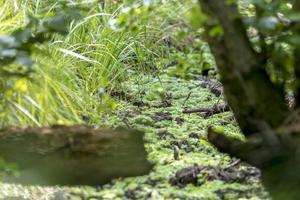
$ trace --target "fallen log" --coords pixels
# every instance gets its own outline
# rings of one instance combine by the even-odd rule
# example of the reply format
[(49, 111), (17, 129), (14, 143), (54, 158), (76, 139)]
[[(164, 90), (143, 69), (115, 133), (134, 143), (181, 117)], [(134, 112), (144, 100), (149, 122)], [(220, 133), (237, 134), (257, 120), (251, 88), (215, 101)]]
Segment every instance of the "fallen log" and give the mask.
[(183, 110), (183, 113), (187, 114), (196, 113), (204, 113), (206, 118), (207, 117), (212, 116), (212, 115), (224, 112), (231, 110), (230, 109), (228, 105), (224, 103), (220, 103), (222, 104), (217, 104), (211, 107), (201, 108), (197, 108), (187, 109), (187, 108)]
[(5, 162), (17, 164), (19, 176), (7, 176), (5, 181), (11, 183), (47, 185), (103, 185), (116, 178), (143, 175), (149, 172), (152, 166), (147, 160), (147, 154), (144, 148), (143, 135), (141, 132), (131, 130), (118, 130), (96, 129), (86, 126), (80, 125), (71, 127), (63, 126), (55, 126), (47, 128), (28, 128), (24, 129), (16, 128), (7, 128), (0, 130), (0, 156)]

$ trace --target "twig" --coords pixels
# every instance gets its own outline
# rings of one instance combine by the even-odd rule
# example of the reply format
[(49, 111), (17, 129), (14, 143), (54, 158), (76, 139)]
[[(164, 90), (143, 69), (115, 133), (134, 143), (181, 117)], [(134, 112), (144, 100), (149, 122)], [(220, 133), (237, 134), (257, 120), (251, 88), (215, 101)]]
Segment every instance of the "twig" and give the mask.
[(179, 160), (180, 152), (179, 148), (176, 144), (174, 147), (174, 154), (173, 155), (175, 160)]
[(224, 103), (220, 104), (217, 104), (209, 108), (201, 108), (185, 109), (184, 108), (183, 113), (187, 114), (196, 113), (205, 113), (205, 116), (208, 117), (212, 115), (224, 112), (231, 110), (230, 109), (228, 105)]
[(184, 101), (182, 105), (183, 106), (185, 106), (186, 102), (190, 99), (192, 92), (193, 91), (190, 91)]

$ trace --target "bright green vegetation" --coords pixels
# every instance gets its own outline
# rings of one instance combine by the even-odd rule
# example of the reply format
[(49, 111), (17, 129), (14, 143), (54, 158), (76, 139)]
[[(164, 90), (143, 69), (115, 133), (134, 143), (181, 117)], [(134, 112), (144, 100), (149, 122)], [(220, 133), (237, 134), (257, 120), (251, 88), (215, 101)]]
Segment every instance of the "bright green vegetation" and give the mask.
[[(72, 199), (79, 199), (82, 195), (87, 197), (94, 196), (102, 197), (104, 199), (117, 199), (132, 198), (143, 199), (147, 198), (152, 199), (222, 199), (235, 199), (239, 198), (250, 199), (267, 199), (267, 195), (263, 190), (259, 180), (255, 177), (244, 175), (251, 169), (244, 165), (239, 165), (236, 172), (233, 173), (236, 177), (231, 180), (241, 180), (239, 181), (227, 181), (220, 177), (209, 181), (205, 174), (198, 174), (199, 185), (188, 184), (185, 188), (181, 188), (169, 185), (169, 179), (174, 176), (177, 171), (183, 168), (190, 167), (196, 164), (203, 166), (215, 167), (218, 169), (226, 168), (232, 161), (230, 157), (220, 153), (206, 141), (206, 132), (207, 126), (211, 125), (222, 128), (222, 131), (233, 136), (239, 136), (239, 130), (231, 118), (231, 113), (227, 112), (214, 115), (210, 117), (206, 118), (198, 114), (182, 114), (183, 103), (188, 93), (192, 91), (190, 99), (186, 102), (185, 106), (190, 108), (199, 107), (206, 107), (223, 100), (211, 93), (206, 89), (200, 86), (201, 81), (197, 80), (192, 80), (188, 81), (176, 78), (171, 78), (167, 76), (161, 76), (160, 80), (147, 76), (143, 76), (143, 85), (147, 86), (147, 91), (140, 100), (149, 105), (140, 107), (132, 105), (133, 103), (129, 101), (119, 101), (118, 109), (114, 111), (114, 114), (107, 115), (103, 119), (101, 123), (108, 127), (121, 126), (129, 126), (142, 130), (146, 132), (146, 147), (149, 154), (149, 160), (155, 163), (155, 168), (150, 174), (142, 177), (133, 177), (115, 181), (98, 189), (88, 187), (78, 188), (66, 188), (67, 194), (70, 192)], [(168, 91), (167, 94), (171, 96), (171, 106), (167, 107), (159, 106), (166, 100), (159, 98), (148, 100), (153, 94), (157, 94), (157, 85), (159, 85), (162, 91)], [(134, 81), (126, 81), (126, 94), (136, 96), (140, 90)], [(174, 145), (180, 145), (180, 155), (179, 160), (175, 160), (173, 156), (173, 151)], [(14, 191), (21, 191), (25, 190), (33, 195), (41, 195), (37, 190), (17, 187)], [(45, 188), (45, 191), (49, 190), (49, 196), (52, 197), (59, 188), (54, 189)], [(161, 113), (169, 113), (167, 118), (163, 118)], [(6, 189), (13, 190), (14, 186), (6, 186)], [(181, 123), (176, 122), (176, 118), (181, 120)], [(190, 135), (194, 132), (194, 136)], [(4, 194), (4, 190), (0, 193)]]
[[(88, 115), (95, 124), (101, 117), (102, 113), (117, 107), (116, 103), (108, 95), (122, 90), (122, 82), (132, 76), (140, 79), (139, 74), (148, 73), (157, 73), (163, 65), (167, 64), (176, 58), (180, 57), (182, 65), (180, 70), (184, 73), (189, 65), (182, 66), (185, 60), (182, 53), (171, 53), (165, 41), (175, 39), (179, 37), (183, 40), (188, 40), (188, 36), (192, 37), (182, 17), (189, 8), (184, 5), (166, 2), (158, 10), (138, 3), (136, 8), (107, 2), (104, 6), (98, 3), (86, 3), (82, 2), (77, 5), (84, 8), (83, 18), (70, 24), (70, 33), (66, 36), (57, 35), (48, 43), (44, 45), (36, 45), (33, 57), (36, 63), (33, 67), (36, 73), (32, 74), (30, 81), (17, 77), (9, 79), (2, 77), (1, 86), (2, 106), (0, 110), (2, 126), (13, 124), (23, 126), (33, 125), (38, 126), (57, 123), (64, 124), (82, 123), (82, 116)], [(43, 15), (50, 16), (55, 13), (55, 8), (59, 7), (58, 3), (45, 2), (37, 1), (7, 1), (1, 2), (1, 27), (0, 34), (7, 34), (25, 25), (27, 20), (26, 16), (32, 15), (43, 19)], [(193, 62), (197, 62), (200, 55), (191, 54), (187, 61), (194, 57)], [(177, 48), (184, 48), (194, 42), (190, 41), (185, 44), (178, 44)], [(18, 71), (20, 66), (12, 64), (11, 68)], [(134, 12), (137, 17), (132, 17), (128, 12)], [(201, 45), (201, 41), (197, 40), (197, 46)], [(169, 60), (169, 56), (175, 57)], [(70, 1), (70, 5), (75, 4)]]
[[(70, 33), (64, 36), (55, 34), (50, 42), (36, 46), (33, 55), (35, 72), (31, 74), (29, 79), (21, 77), (1, 77), (0, 86), (0, 126), (45, 126), (53, 124), (68, 124), (87, 123), (100, 127), (131, 127), (146, 131), (146, 147), (151, 161), (155, 163), (155, 168), (148, 176), (117, 180), (99, 189), (91, 188), (67, 188), (65, 193), (70, 193), (73, 199), (80, 199), (80, 195), (91, 196), (98, 196), (104, 199), (122, 199), (127, 198), (148, 199), (238, 199), (268, 199), (257, 177), (248, 176), (242, 181), (226, 181), (219, 177), (211, 179), (202, 174), (198, 174), (199, 185), (188, 184), (184, 189), (169, 185), (169, 180), (178, 170), (197, 164), (201, 166), (213, 166), (220, 170), (227, 167), (232, 161), (230, 157), (220, 153), (206, 141), (206, 131), (208, 126), (215, 126), (226, 134), (237, 137), (241, 136), (230, 112), (221, 113), (205, 118), (199, 114), (182, 114), (184, 106), (191, 108), (208, 107), (223, 100), (200, 86), (201, 81), (197, 80), (202, 70), (211, 69), (209, 73), (214, 76), (214, 63), (206, 45), (200, 38), (197, 23), (187, 24), (191, 16), (187, 13), (196, 9), (197, 1), (187, 1), (183, 3), (172, 1), (154, 1), (153, 5), (139, 3), (134, 7), (132, 1), (126, 1), (122, 4), (115, 1), (107, 1), (105, 5), (91, 1), (81, 1), (77, 4), (85, 8), (83, 18), (70, 24)], [(0, 34), (8, 34), (26, 24), (26, 16), (31, 15), (41, 18), (46, 15), (51, 15), (59, 4), (55, 1), (41, 1), (37, 0), (25, 1), (18, 0), (12, 1), (6, 0), (0, 3)], [(0, 185), (0, 198), (5, 195), (11, 196), (24, 195), (24, 199), (30, 196), (37, 199), (44, 195), (52, 197), (58, 188), (29, 188), (11, 185)], [(240, 164), (235, 175), (243, 177), (248, 168)], [(180, 160), (174, 160), (173, 151), (175, 145), (180, 147)], [(178, 61), (175, 66), (165, 67), (174, 61)], [(12, 69), (19, 69), (13, 62)], [(192, 96), (186, 100), (190, 91)], [(70, 5), (75, 3), (69, 0)], [(196, 137), (191, 136), (192, 132)]]
[[(183, 189), (170, 186), (169, 179), (174, 176), (175, 172), (180, 169), (193, 166), (195, 164), (206, 166), (225, 167), (230, 163), (231, 158), (226, 155), (218, 153), (210, 144), (206, 142), (206, 130), (209, 125), (222, 127), (224, 132), (235, 136), (239, 135), (239, 131), (230, 119), (231, 113), (228, 112), (212, 116), (206, 119), (197, 114), (182, 114), (183, 104), (188, 93), (192, 92), (190, 99), (186, 103), (186, 107), (205, 107), (222, 100), (216, 97), (207, 90), (199, 86), (200, 81), (186, 81), (175, 78), (161, 77), (161, 86), (170, 96), (172, 106), (155, 108), (162, 103), (161, 99), (147, 101), (146, 98), (157, 92), (154, 88), (160, 82), (156, 79), (146, 80), (144, 84), (149, 86), (145, 96), (142, 100), (150, 106), (138, 108), (123, 101), (124, 108), (117, 112), (120, 117), (110, 120), (114, 125), (127, 124), (145, 131), (147, 143), (146, 146), (149, 153), (149, 159), (157, 164), (152, 172), (147, 176), (135, 178), (128, 178), (103, 187), (99, 192), (92, 192), (92, 194), (98, 195), (106, 199), (124, 198), (124, 195), (128, 197), (129, 193), (133, 193), (133, 198), (142, 199), (146, 198), (153, 199), (219, 199), (222, 192), (229, 196), (226, 199), (246, 198), (244, 199), (256, 199), (267, 198), (263, 191), (258, 179), (251, 177), (242, 184), (236, 183), (227, 183), (221, 180), (206, 181), (205, 175), (199, 175), (200, 186), (188, 185)], [(180, 145), (180, 156), (179, 160), (174, 160), (173, 153), (173, 149), (174, 145)], [(172, 119), (163, 119), (158, 117), (162, 113), (168, 113)], [(133, 93), (138, 91), (130, 81), (127, 85), (132, 88)], [(194, 133), (200, 138), (193, 138), (190, 133)], [(179, 119), (184, 122), (178, 123)]]

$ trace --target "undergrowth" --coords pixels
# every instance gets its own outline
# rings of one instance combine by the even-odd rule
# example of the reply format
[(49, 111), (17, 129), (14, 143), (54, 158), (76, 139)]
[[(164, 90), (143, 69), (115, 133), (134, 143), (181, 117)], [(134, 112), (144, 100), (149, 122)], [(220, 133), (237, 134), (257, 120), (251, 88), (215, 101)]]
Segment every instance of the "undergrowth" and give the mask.
[[(72, 22), (69, 26), (69, 33), (64, 36), (56, 34), (49, 43), (36, 45), (33, 56), (35, 63), (33, 67), (34, 71), (29, 78), (19, 77), (6, 77), (2, 75), (0, 89), (1, 96), (0, 121), (1, 126), (13, 125), (18, 126), (39, 126), (55, 124), (65, 124), (86, 123), (97, 124), (104, 114), (116, 108), (118, 104), (114, 97), (123, 92), (124, 80), (136, 79), (138, 85), (142, 73), (151, 76), (159, 76), (160, 70), (171, 62), (179, 63), (175, 69), (170, 70), (169, 74), (179, 76), (188, 70), (189, 62), (198, 62), (200, 53), (187, 52), (189, 56), (185, 58), (185, 53), (195, 45), (201, 48), (202, 42), (194, 38), (185, 22), (186, 14), (193, 4), (170, 1), (125, 1), (121, 3), (117, 1), (105, 1), (101, 3), (97, 1), (58, 1), (22, 0), (5, 0), (0, 3), (0, 35), (6, 35), (25, 26), (30, 16), (41, 18), (53, 15), (57, 7), (62, 5), (82, 7), (84, 13), (80, 20)], [(141, 89), (146, 86), (140, 85)], [(173, 42), (175, 37), (177, 42)]]

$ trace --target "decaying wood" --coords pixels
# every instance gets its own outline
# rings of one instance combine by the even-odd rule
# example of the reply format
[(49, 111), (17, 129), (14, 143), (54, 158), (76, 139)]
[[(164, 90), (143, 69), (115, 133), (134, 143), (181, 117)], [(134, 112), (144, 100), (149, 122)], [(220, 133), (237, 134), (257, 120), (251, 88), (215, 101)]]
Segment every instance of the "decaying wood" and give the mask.
[(194, 113), (204, 113), (206, 118), (207, 117), (214, 115), (215, 114), (216, 114), (228, 111), (230, 110), (229, 106), (225, 103), (220, 103), (222, 104), (217, 104), (211, 107), (205, 108), (201, 108), (185, 109), (184, 108), (183, 113), (189, 114)]
[(86, 126), (81, 125), (72, 127), (62, 126), (56, 126), (48, 128), (29, 128), (25, 129), (15, 128), (7, 128), (0, 130), (0, 157), (9, 163), (16, 163), (20, 172), (20, 177), (8, 177), (7, 182), (14, 182), (24, 184), (55, 185), (101, 185), (107, 183), (115, 178), (133, 176), (143, 175), (148, 173), (152, 166), (147, 160), (147, 154), (144, 148), (143, 135), (141, 132), (131, 130), (118, 130), (96, 129)]
[(216, 79), (212, 79), (205, 77), (200, 77), (201, 82), (202, 80), (201, 86), (208, 89), (211, 92), (216, 96), (218, 97), (222, 95), (223, 93), (223, 88), (221, 82), (217, 81)]

